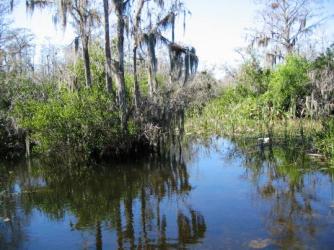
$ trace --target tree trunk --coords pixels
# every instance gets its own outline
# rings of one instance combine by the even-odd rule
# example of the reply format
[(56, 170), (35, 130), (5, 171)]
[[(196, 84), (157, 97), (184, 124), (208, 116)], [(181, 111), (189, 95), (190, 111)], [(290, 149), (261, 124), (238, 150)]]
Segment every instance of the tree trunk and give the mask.
[(104, 21), (105, 29), (105, 51), (106, 63), (105, 67), (106, 81), (106, 88), (109, 93), (113, 92), (112, 91), (112, 78), (111, 73), (112, 75), (111, 68), (111, 55), (109, 27), (109, 5), (108, 1), (110, 0), (103, 0), (104, 8), (104, 17), (105, 23)]
[(120, 107), (121, 113), (121, 125), (123, 130), (126, 129), (127, 125), (126, 116), (127, 105), (126, 100), (124, 70), (124, 32), (125, 24), (123, 14), (124, 7), (123, 4), (123, 0), (113, 0), (115, 5), (115, 9), (117, 17), (117, 42), (118, 60), (117, 67), (115, 67), (116, 82), (117, 86), (118, 103)]
[(137, 11), (135, 16), (134, 33), (134, 40), (133, 59), (133, 66), (134, 86), (134, 96), (135, 108), (138, 109), (140, 100), (140, 92), (138, 80), (137, 67), (137, 51), (139, 44), (139, 33), (141, 18), (142, 9), (143, 9), (145, 2), (145, 0), (141, 0), (139, 3)]
[[(172, 25), (172, 44), (176, 43), (175, 42), (175, 16), (173, 16)], [(169, 74), (169, 85), (172, 86), (173, 84), (173, 76), (172, 67), (170, 67)]]
[(85, 35), (83, 35), (82, 39), (83, 55), (84, 61), (85, 71), (86, 87), (90, 88), (92, 85), (91, 73), (90, 68), (89, 50), (88, 47), (88, 37)]
[(137, 69), (137, 47), (135, 46), (133, 50), (133, 68), (134, 86), (134, 101), (136, 109), (138, 109), (139, 105), (140, 97), (140, 93), (138, 80)]
[(157, 83), (156, 76), (156, 66), (154, 62), (154, 55), (152, 55), (152, 53), (150, 49), (148, 50), (149, 58), (148, 75), (149, 94), (149, 95), (152, 99), (153, 98), (156, 92)]
[(25, 141), (26, 156), (26, 158), (30, 158), (30, 141), (29, 134), (30, 133), (26, 132)]

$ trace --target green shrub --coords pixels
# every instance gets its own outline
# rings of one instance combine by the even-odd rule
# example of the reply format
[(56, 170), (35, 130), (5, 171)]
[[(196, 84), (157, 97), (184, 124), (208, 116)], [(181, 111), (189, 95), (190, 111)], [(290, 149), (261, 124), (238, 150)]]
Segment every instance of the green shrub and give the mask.
[(249, 62), (242, 65), (240, 70), (236, 78), (236, 82), (238, 87), (243, 86), (245, 87), (254, 94), (256, 95), (260, 95), (266, 92), (268, 88), (268, 84), (270, 79), (271, 73), (272, 72), (268, 69), (264, 69), (260, 67), (259, 63), (255, 62)]
[[(89, 89), (84, 88), (78, 91), (72, 92), (65, 88), (61, 88), (58, 92), (54, 92), (48, 99), (44, 100), (31, 99), (26, 101), (16, 103), (13, 113), (21, 126), (30, 130), (32, 139), (39, 142), (38, 150), (43, 151), (51, 149), (56, 149), (60, 147), (73, 147), (86, 153), (91, 153), (95, 151), (101, 151), (106, 145), (116, 145), (120, 143), (123, 137), (119, 116), (119, 111), (115, 106), (114, 102), (108, 93), (102, 88), (98, 86), (94, 86), (93, 88)], [(134, 123), (129, 121), (128, 139), (137, 134), (138, 132)]]
[(289, 111), (290, 108), (292, 113), (294, 116), (297, 110), (296, 109), (299, 102), (308, 94), (309, 90), (308, 86), (309, 86), (308, 70), (310, 65), (306, 59), (301, 57), (295, 56), (289, 56), (283, 64), (278, 66), (276, 70), (273, 74), (270, 82), (268, 91), (266, 94), (268, 101), (272, 101), (275, 108), (279, 109), (283, 111)]

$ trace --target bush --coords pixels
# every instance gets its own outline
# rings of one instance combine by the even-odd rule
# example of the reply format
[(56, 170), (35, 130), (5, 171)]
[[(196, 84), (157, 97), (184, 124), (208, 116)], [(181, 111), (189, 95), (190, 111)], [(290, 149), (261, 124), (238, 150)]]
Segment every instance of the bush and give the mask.
[(300, 104), (307, 94), (309, 94), (309, 88), (310, 82), (308, 76), (308, 70), (310, 65), (306, 59), (301, 57), (295, 56), (289, 56), (286, 60), (284, 64), (278, 66), (277, 70), (273, 74), (269, 86), (268, 93), (266, 93), (268, 101), (272, 101), (275, 108), (284, 111), (291, 111), (293, 116), (297, 114), (295, 113), (299, 111), (297, 105)]
[(241, 66), (240, 72), (238, 74), (236, 78), (236, 82), (238, 86), (243, 86), (245, 87), (256, 95), (260, 95), (266, 92), (268, 88), (268, 84), (270, 79), (271, 73), (270, 69), (265, 69), (261, 68), (259, 64), (256, 62), (251, 62), (253, 63), (248, 62)]
[(255, 63), (242, 65), (240, 71), (235, 79), (235, 86), (222, 89), (221, 95), (210, 101), (200, 114), (190, 114), (187, 116), (197, 120), (189, 123), (189, 131), (211, 131), (211, 133), (233, 135), (273, 136), (274, 133), (283, 135), (287, 129), (287, 122), (294, 131), (302, 130), (291, 120), (287, 119), (289, 115), (287, 112), (292, 112), (293, 116), (302, 114), (305, 96), (308, 94), (310, 85), (308, 75), (309, 64), (307, 60), (303, 58), (295, 56), (289, 56), (283, 64), (278, 66), (274, 71), (262, 69)]
[[(34, 140), (39, 143), (38, 151), (44, 151), (51, 149), (60, 149), (68, 147), (74, 147), (78, 150), (87, 153), (101, 152), (106, 146), (114, 145), (121, 145), (124, 141), (121, 125), (119, 118), (119, 112), (109, 94), (100, 87), (96, 86), (90, 89), (83, 89), (73, 92), (66, 88), (62, 88), (58, 91), (53, 93), (45, 100), (41, 100), (31, 99), (16, 103), (13, 113), (21, 126), (31, 131), (30, 137)], [(138, 132), (134, 123), (130, 120), (127, 138), (128, 141)]]

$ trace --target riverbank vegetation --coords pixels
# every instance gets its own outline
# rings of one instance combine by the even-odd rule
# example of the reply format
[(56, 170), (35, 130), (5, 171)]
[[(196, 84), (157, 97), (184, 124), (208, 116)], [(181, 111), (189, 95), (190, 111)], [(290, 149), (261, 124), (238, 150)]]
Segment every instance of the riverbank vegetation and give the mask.
[(183, 29), (189, 11), (182, 1), (129, 0), (79, 1), (42, 1), (28, 0), (26, 4), (27, 12), (33, 14), (36, 8), (51, 15), (56, 26), (64, 29), (70, 24), (75, 32), (72, 43), (62, 47), (50, 43), (41, 48), (36, 64), (36, 47), (33, 41), (33, 35), (28, 30), (12, 28), (10, 14), (20, 1), (12, 1), (0, 4), (0, 93), (0, 156), (5, 159), (35, 153), (64, 153), (69, 151), (81, 154), (88, 158), (105, 159), (160, 153), (180, 144), (184, 133), (193, 137), (219, 135), (260, 138), (260, 142), (278, 140), (297, 139), (309, 143), (311, 152), (324, 154), (329, 157), (334, 157), (334, 124), (333, 120), (334, 104), (334, 45), (324, 49), (311, 44), (311, 36), (326, 19), (316, 13), (312, 1), (293, 0), (289, 1), (260, 1), (263, 8), (259, 13), (262, 18), (259, 24), (247, 34), (249, 46), (239, 50), (243, 60), (239, 67), (226, 73), (225, 79), (219, 83), (210, 71), (197, 72), (199, 60), (193, 47), (176, 40), (178, 25), (183, 21)]
[(314, 146), (312, 150), (321, 152), (330, 157), (334, 157), (333, 116), (333, 80), (334, 72), (332, 66), (327, 62), (334, 62), (333, 46), (314, 60), (308, 60), (304, 57), (297, 55), (288, 55), (282, 63), (271, 69), (265, 69), (255, 62), (246, 62), (240, 69), (230, 86), (225, 86), (218, 90), (216, 97), (203, 108), (197, 108), (188, 112), (188, 122), (186, 126), (187, 133), (191, 134), (210, 135), (215, 134), (229, 136), (280, 139), (294, 139), (298, 138), (305, 141), (312, 141)]
[[(324, 154), (329, 158), (334, 158), (334, 122), (333, 118), (334, 108), (334, 44), (324, 49), (316, 49), (310, 45), (305, 49), (306, 43), (312, 43), (311, 35), (324, 19), (315, 19), (311, 1), (265, 1), (261, 2), (263, 9), (259, 13), (263, 19), (258, 26), (262, 29), (252, 31), (249, 35), (251, 44), (242, 52), (243, 62), (237, 69), (230, 71), (220, 88), (216, 89), (216, 97), (204, 107), (192, 109), (187, 114), (186, 132), (192, 136), (209, 136), (213, 134), (234, 137), (248, 137), (259, 139), (260, 143), (265, 142), (267, 137), (270, 141), (289, 140), (302, 140), (310, 145), (309, 152)], [(313, 18), (308, 17), (313, 12)]]
[[(1, 139), (0, 148), (3, 157), (12, 158), (17, 155), (36, 153), (75, 151), (94, 158), (117, 158), (125, 156), (159, 151), (160, 147), (167, 147), (170, 137), (182, 134), (185, 110), (191, 103), (200, 101), (191, 94), (207, 90), (205, 86), (194, 78), (197, 70), (198, 60), (195, 49), (175, 41), (177, 25), (188, 12), (182, 1), (153, 1), (138, 0), (128, 1), (118, 0), (97, 2), (91, 1), (37, 1), (31, 0), (26, 2), (27, 10), (31, 14), (38, 8), (53, 15), (55, 24), (65, 29), (70, 22), (77, 35), (71, 44), (62, 48), (50, 44), (42, 48), (39, 64), (34, 63), (35, 47), (32, 41), (33, 37), (27, 30), (11, 28), (10, 11), (20, 2), (0, 3), (1, 19), (0, 77)], [(110, 30), (111, 25), (116, 26), (115, 30)]]

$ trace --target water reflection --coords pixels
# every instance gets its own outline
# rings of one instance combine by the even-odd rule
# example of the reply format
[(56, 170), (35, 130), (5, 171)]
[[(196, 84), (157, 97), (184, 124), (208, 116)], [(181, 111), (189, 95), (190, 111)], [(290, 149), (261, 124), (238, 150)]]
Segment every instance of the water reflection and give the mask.
[[(252, 199), (256, 202), (261, 202), (261, 206), (268, 206), (262, 214), (263, 223), (267, 231), (267, 235), (275, 245), (281, 248), (303, 249), (322, 248), (333, 246), (334, 241), (328, 233), (333, 234), (334, 211), (332, 207), (334, 185), (333, 184), (333, 169), (320, 159), (313, 159), (307, 155), (307, 148), (295, 142), (290, 143), (286, 142), (274, 145), (269, 145), (265, 148), (254, 145), (254, 142), (248, 141), (236, 141), (236, 146), (234, 149), (234, 157), (242, 158), (245, 171), (243, 176), (252, 183)], [(329, 189), (322, 190), (324, 187)], [(324, 234), (327, 229), (329, 231)]]
[(305, 148), (297, 144), (278, 144), (261, 148), (253, 141), (234, 141), (213, 139), (204, 143), (193, 143), (182, 149), (182, 157), (172, 158), (166, 161), (150, 160), (129, 164), (92, 167), (69, 160), (65, 162), (53, 159), (33, 160), (27, 163), (11, 166), (7, 164), (0, 166), (0, 249), (192, 249), (243, 249), (256, 248), (276, 249), (280, 248), (305, 249), (330, 249), (334, 244), (334, 202), (333, 170), (323, 162), (309, 157)]
[[(199, 242), (205, 235), (206, 227), (204, 217), (190, 206), (186, 204), (188, 195), (192, 188), (189, 182), (189, 177), (185, 163), (174, 161), (167, 162), (151, 161), (135, 165), (105, 166), (95, 168), (52, 164), (35, 160), (30, 163), (31, 167), (16, 167), (13, 174), (17, 178), (9, 180), (8, 187), (19, 187), (20, 196), (6, 203), (13, 204), (1, 213), (12, 220), (18, 216), (16, 209), (20, 207), (25, 215), (33, 214), (35, 208), (50, 220), (57, 221), (64, 220), (69, 213), (73, 219), (69, 220), (68, 225), (72, 231), (94, 231), (96, 249), (102, 249), (104, 244), (103, 231), (116, 232), (118, 249), (142, 249), (179, 247)], [(23, 231), (5, 227), (0, 230), (13, 236), (12, 241), (20, 241)], [(178, 226), (170, 229), (171, 233), (169, 236), (167, 230), (169, 222)], [(10, 242), (6, 241), (4, 244), (19, 248)], [(175, 211), (175, 216), (171, 219), (171, 211)], [(11, 188), (8, 193), (16, 192)], [(169, 217), (168, 221), (166, 211)]]

